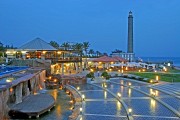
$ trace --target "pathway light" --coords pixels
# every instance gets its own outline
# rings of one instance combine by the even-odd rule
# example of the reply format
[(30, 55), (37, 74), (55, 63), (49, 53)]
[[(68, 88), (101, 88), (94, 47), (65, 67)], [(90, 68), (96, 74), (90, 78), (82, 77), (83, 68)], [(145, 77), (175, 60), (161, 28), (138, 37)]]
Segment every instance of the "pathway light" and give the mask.
[(83, 110), (81, 106), (80, 111), (81, 115), (82, 114), (82, 110)]
[(155, 94), (157, 93), (153, 92), (150, 94), (154, 97), (157, 95)]
[(130, 107), (128, 110), (129, 114), (133, 113), (132, 112), (132, 109)]
[(118, 95), (116, 96), (121, 97), (121, 94), (119, 93), (116, 94)]
[(156, 76), (156, 80), (158, 81), (159, 80), (159, 76)]
[(126, 67), (126, 70), (128, 70), (128, 67)]
[(85, 95), (83, 93), (82, 98), (83, 102), (85, 99)]
[(77, 87), (77, 90), (80, 90), (80, 87)]

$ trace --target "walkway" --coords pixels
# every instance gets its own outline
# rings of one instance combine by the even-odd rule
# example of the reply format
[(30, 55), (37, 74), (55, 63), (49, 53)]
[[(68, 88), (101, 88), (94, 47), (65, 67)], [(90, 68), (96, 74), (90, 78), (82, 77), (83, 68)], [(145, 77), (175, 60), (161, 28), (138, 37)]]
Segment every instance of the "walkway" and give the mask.
[[(178, 93), (180, 89), (176, 89), (172, 87), (165, 86), (167, 84), (162, 84), (155, 86), (129, 79), (119, 78), (114, 78), (116, 79), (111, 79), (110, 82), (95, 83), (91, 84), (81, 85), (74, 85), (75, 89), (76, 88), (78, 87), (79, 91), (82, 95), (85, 95), (84, 108), (83, 106), (82, 116), (82, 120), (120, 120), (118, 119), (125, 120), (129, 120), (127, 119), (134, 120), (156, 120), (154, 119), (163, 120), (179, 120), (180, 118), (180, 103), (179, 94), (174, 94)], [(169, 93), (173, 91), (176, 92), (170, 95)], [(116, 96), (119, 92), (121, 96)], [(168, 91), (168, 88), (169, 87), (169, 88), (172, 91)]]

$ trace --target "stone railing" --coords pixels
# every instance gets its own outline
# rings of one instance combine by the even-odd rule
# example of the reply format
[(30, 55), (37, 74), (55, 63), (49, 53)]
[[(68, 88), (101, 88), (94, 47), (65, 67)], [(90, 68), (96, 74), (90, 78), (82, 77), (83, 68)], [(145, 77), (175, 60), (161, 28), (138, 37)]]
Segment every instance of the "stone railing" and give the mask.
[(71, 115), (69, 116), (69, 120), (76, 120), (78, 117), (80, 113), (80, 109), (82, 106), (82, 100), (81, 95), (77, 92), (79, 91), (75, 91), (77, 90), (75, 89), (71, 86), (67, 85), (69, 86), (66, 86), (66, 91), (70, 92), (70, 93), (72, 96), (72, 98), (74, 102), (74, 106), (72, 110), (73, 111)]

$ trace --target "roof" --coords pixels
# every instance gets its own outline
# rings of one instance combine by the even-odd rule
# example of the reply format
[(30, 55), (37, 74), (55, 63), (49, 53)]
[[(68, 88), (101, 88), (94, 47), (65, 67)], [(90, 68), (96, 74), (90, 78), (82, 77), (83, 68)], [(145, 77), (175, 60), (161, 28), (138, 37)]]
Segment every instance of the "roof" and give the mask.
[(95, 59), (98, 59), (96, 58), (87, 58), (87, 61), (90, 62), (91, 62)]
[(116, 56), (112, 57), (120, 62), (127, 62), (127, 60), (123, 58)]
[(58, 50), (43, 40), (39, 38), (37, 38), (25, 44), (18, 48), (18, 49), (31, 50)]
[(107, 56), (104, 56), (97, 58), (91, 61), (96, 62), (118, 62), (118, 60)]

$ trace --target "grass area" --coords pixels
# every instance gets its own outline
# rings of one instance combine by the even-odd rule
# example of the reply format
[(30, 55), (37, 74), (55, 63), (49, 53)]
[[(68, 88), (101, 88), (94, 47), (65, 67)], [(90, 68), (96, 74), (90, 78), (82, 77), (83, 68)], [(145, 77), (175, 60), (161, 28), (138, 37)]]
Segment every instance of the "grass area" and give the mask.
[(168, 68), (168, 72), (171, 73), (180, 73), (180, 70), (172, 69), (173, 68)]
[(174, 81), (175, 82), (180, 82), (180, 74), (174, 74), (169, 72), (167, 73), (161, 73), (147, 72), (148, 73), (144, 72), (130, 72), (128, 73), (132, 74), (146, 78), (156, 79), (154, 78), (157, 76), (159, 76), (160, 80), (168, 82), (172, 82), (172, 78)]

